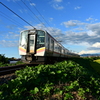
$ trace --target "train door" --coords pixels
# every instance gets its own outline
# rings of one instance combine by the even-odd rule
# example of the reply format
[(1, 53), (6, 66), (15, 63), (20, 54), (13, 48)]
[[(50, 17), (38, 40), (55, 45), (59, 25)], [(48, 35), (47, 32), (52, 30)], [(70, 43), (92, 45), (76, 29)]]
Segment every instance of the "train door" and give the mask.
[(35, 35), (33, 35), (29, 34), (28, 39), (29, 39), (28, 44), (29, 42), (28, 51), (30, 53), (35, 53)]

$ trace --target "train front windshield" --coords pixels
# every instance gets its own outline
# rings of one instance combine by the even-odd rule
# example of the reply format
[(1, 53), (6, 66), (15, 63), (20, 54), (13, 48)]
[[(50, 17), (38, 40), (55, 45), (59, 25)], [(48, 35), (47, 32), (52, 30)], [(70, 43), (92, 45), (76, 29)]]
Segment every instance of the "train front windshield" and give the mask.
[(20, 51), (24, 52), (25, 54), (28, 53), (35, 53), (35, 37), (36, 37), (34, 32), (36, 31), (32, 32), (32, 34), (29, 34), (29, 31), (23, 31), (22, 33), (21, 31), (20, 42)]
[(20, 40), (20, 46), (24, 48), (25, 49), (27, 49), (27, 43), (28, 31), (25, 31), (21, 33)]

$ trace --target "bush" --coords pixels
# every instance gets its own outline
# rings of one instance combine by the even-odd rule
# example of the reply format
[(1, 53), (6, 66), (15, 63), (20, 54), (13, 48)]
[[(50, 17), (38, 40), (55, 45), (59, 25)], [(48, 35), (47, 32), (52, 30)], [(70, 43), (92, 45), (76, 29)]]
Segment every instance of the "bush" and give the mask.
[(0, 54), (0, 62), (5, 63), (9, 63), (9, 59), (7, 57), (6, 58), (4, 54)]

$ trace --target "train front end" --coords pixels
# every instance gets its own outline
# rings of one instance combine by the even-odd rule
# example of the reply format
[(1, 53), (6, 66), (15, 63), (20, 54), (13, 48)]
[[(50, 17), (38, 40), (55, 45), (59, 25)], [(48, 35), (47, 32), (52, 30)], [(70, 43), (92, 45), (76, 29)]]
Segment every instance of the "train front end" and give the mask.
[(21, 56), (21, 60), (24, 62), (30, 62), (28, 63), (32, 62), (35, 62), (41, 60), (39, 61), (44, 61), (45, 47), (45, 32), (41, 30), (31, 29), (33, 30), (28, 30), (22, 31), (20, 35), (19, 46), (19, 55)]

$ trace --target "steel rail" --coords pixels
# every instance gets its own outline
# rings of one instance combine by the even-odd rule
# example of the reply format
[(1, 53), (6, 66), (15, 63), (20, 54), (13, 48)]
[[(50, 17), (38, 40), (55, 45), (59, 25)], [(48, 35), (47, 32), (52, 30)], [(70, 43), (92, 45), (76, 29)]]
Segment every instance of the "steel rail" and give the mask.
[(22, 65), (18, 65), (10, 66), (0, 67), (0, 76), (4, 75), (15, 72), (17, 70), (22, 69), (20, 68), (24, 68), (29, 64), (20, 64)]
[(27, 66), (31, 67), (32, 66), (36, 66), (43, 63), (38, 62), (34, 62), (36, 63), (30, 63), (17, 65), (10, 66), (0, 67), (0, 76), (6, 75), (12, 73), (13, 73), (17, 70), (19, 70), (26, 67)]

